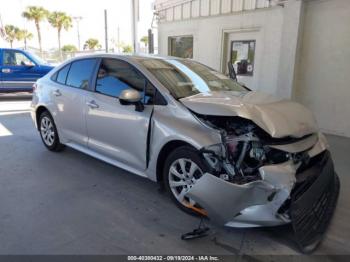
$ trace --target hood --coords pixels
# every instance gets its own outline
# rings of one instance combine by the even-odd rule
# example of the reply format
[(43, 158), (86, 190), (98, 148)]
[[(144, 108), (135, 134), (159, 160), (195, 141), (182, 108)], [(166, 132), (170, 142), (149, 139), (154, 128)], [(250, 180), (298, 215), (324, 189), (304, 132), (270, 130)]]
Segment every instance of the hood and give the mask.
[(45, 72), (48, 72), (50, 71), (55, 67), (50, 64), (46, 65), (40, 65), (40, 69)]
[(271, 95), (256, 91), (250, 92), (215, 92), (203, 93), (180, 99), (185, 106), (197, 114), (216, 116), (236, 116), (251, 120), (257, 125), (275, 138), (280, 138), (289, 136), (296, 137), (301, 137), (313, 133), (317, 131), (317, 124), (310, 110), (298, 103), (292, 101), (279, 99)]

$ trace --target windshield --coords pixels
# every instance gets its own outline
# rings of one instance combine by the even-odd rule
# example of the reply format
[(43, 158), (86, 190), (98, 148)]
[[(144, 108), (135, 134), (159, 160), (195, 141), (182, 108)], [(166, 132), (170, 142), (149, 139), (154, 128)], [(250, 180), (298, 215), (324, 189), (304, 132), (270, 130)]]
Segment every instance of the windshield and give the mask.
[(28, 52), (27, 50), (27, 52), (29, 55), (37, 64), (42, 65), (48, 65), (48, 62), (44, 60), (35, 54), (31, 52)]
[(166, 59), (166, 60), (153, 58), (153, 59), (148, 58), (141, 60), (142, 65), (146, 67), (164, 86), (168, 88), (172, 95), (177, 99), (186, 97), (201, 93), (205, 93), (213, 91), (248, 91), (246, 89), (235, 81), (226, 76), (199, 63), (189, 60)]

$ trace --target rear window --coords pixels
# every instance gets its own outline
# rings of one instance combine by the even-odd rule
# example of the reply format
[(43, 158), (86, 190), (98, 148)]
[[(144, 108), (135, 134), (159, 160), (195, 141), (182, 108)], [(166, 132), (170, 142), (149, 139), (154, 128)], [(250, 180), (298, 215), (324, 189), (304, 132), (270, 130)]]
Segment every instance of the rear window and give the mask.
[(88, 88), (90, 78), (93, 72), (95, 66), (96, 60), (97, 59), (83, 59), (85, 60), (80, 60), (72, 63), (67, 77), (66, 84), (67, 85), (77, 88), (82, 89)]
[(57, 82), (61, 84), (65, 84), (66, 82), (67, 76), (70, 66), (70, 64), (68, 64), (59, 71), (58, 70), (57, 75), (56, 82)]

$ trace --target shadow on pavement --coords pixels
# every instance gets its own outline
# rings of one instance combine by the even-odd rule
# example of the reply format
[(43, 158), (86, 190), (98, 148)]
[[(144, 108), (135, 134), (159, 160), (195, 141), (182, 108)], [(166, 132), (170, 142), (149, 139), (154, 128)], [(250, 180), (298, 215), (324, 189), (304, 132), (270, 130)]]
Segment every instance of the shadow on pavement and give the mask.
[(32, 99), (32, 93), (24, 92), (20, 92), (22, 93), (0, 93), (0, 102), (3, 101), (28, 101)]

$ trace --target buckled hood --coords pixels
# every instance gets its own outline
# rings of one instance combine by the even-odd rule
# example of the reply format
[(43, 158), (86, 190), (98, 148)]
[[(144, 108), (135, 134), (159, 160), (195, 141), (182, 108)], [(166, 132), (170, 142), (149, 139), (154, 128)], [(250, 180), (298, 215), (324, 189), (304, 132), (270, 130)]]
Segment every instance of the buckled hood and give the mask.
[(252, 121), (261, 128), (275, 138), (280, 138), (289, 136), (296, 137), (302, 137), (308, 134), (314, 133), (318, 130), (316, 121), (309, 109), (298, 103), (283, 99), (279, 99), (271, 95), (256, 91), (250, 92), (216, 92), (202, 93), (192, 96), (180, 99), (185, 106), (197, 114), (217, 116), (238, 116)]

